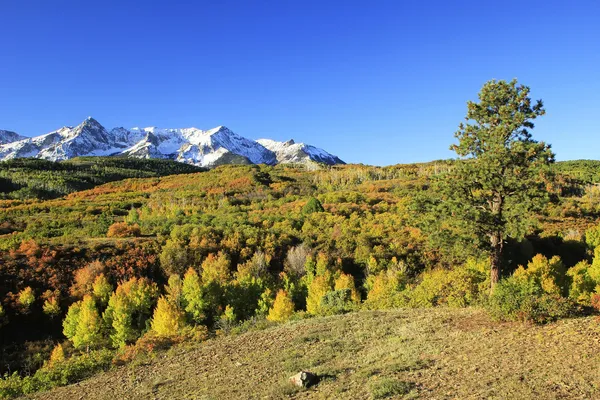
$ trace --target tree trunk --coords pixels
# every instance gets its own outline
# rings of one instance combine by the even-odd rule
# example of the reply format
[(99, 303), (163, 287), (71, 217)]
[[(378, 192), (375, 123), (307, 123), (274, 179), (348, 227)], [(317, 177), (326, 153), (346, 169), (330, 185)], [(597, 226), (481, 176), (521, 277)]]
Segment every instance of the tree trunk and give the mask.
[(493, 292), (495, 286), (498, 282), (500, 277), (502, 260), (503, 250), (503, 241), (500, 232), (496, 232), (490, 236), (491, 242), (491, 251), (490, 262), (491, 266), (490, 275), (490, 291)]

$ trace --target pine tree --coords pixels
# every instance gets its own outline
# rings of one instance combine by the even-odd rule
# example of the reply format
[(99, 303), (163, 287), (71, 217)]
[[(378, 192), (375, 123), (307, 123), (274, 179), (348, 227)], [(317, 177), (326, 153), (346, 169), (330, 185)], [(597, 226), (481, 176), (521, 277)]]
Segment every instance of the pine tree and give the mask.
[(492, 80), (485, 84), (479, 94), (479, 102), (468, 102), (466, 123), (461, 123), (455, 135), (459, 142), (451, 147), (462, 159), (444, 181), (442, 187), (445, 198), (444, 204), (455, 219), (459, 219), (465, 232), (472, 232), (472, 238), (479, 241), (482, 247), (490, 256), (492, 290), (500, 277), (505, 241), (508, 237), (521, 238), (531, 225), (533, 212), (546, 200), (547, 194), (541, 171), (555, 159), (549, 145), (533, 140), (530, 131), (534, 126), (532, 120), (545, 114), (541, 99), (534, 104), (529, 97), (530, 87), (517, 84), (516, 79), (510, 82)]
[(302, 213), (306, 215), (306, 214), (310, 214), (319, 212), (323, 212), (325, 211), (320, 201), (314, 197), (311, 197), (308, 201), (303, 208)]

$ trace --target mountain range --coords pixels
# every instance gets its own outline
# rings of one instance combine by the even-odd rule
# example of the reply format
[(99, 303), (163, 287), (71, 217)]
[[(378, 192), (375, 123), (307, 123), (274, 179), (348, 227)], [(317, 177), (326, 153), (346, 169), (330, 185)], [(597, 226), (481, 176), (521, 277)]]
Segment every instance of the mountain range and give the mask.
[(89, 117), (76, 127), (63, 127), (55, 131), (39, 136), (28, 138), (11, 131), (0, 130), (0, 160), (28, 157), (59, 161), (81, 156), (121, 156), (141, 158), (158, 158), (169, 159), (204, 167), (213, 167), (224, 164), (262, 164), (297, 163), (308, 164), (321, 163), (331, 165), (344, 163), (341, 159), (319, 148), (302, 143), (296, 143), (292, 140), (281, 142), (268, 139), (250, 140), (235, 133), (222, 125), (207, 131), (195, 128), (167, 129), (154, 127), (125, 129), (121, 127), (108, 130), (93, 118)]

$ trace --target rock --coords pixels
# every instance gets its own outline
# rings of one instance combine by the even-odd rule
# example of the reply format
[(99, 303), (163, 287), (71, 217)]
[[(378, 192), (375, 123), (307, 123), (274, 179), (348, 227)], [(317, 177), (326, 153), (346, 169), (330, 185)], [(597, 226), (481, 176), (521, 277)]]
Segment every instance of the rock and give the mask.
[(318, 380), (316, 375), (310, 372), (306, 371), (302, 371), (295, 375), (290, 378), (290, 382), (294, 384), (295, 386), (307, 388), (317, 383)]

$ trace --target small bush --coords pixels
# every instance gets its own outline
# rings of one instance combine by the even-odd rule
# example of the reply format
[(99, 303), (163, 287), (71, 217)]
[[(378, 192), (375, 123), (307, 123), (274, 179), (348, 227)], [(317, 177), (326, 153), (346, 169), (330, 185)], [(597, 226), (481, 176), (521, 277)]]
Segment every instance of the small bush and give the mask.
[(410, 292), (410, 296), (409, 305), (415, 307), (429, 307), (441, 305), (446, 305), (452, 307), (465, 307), (473, 304), (477, 302), (482, 294), (487, 292), (489, 288), (489, 283), (487, 271), (488, 267), (486, 262), (477, 262), (473, 260), (469, 260), (466, 264), (451, 270), (438, 269), (422, 273), (422, 281)]
[(322, 315), (331, 315), (342, 314), (350, 311), (355, 308), (355, 304), (352, 299), (352, 293), (351, 289), (346, 288), (327, 292), (321, 299), (320, 309)]
[(583, 305), (590, 305), (591, 296), (596, 286), (596, 281), (591, 277), (590, 264), (586, 261), (581, 261), (567, 271), (567, 276), (570, 277), (571, 284), (569, 290), (569, 298)]
[(303, 208), (302, 213), (305, 214), (310, 214), (318, 212), (322, 212), (325, 211), (321, 203), (317, 198), (311, 197), (308, 201)]
[(103, 350), (93, 351), (61, 361), (57, 361), (46, 365), (37, 371), (33, 376), (21, 377), (16, 373), (10, 375), (6, 375), (0, 381), (0, 398), (11, 398), (74, 383), (88, 377), (101, 370), (106, 370), (111, 366), (114, 354), (109, 350), (105, 349)]
[(118, 350), (113, 360), (113, 364), (118, 365), (123, 365), (137, 360), (144, 359), (153, 356), (156, 352), (170, 349), (173, 345), (185, 342), (201, 342), (208, 339), (208, 330), (205, 326), (199, 325), (192, 327), (186, 327), (175, 334), (165, 336), (157, 334), (153, 331), (149, 331), (143, 336), (138, 339), (134, 345), (126, 345)]
[(554, 256), (549, 260), (541, 254), (537, 254), (528, 264), (526, 269), (521, 266), (515, 271), (514, 276), (522, 278), (529, 281), (532, 281), (546, 293), (560, 295), (566, 295), (568, 291), (568, 283), (566, 277), (566, 269), (559, 256)]
[(141, 230), (138, 224), (130, 225), (124, 222), (119, 222), (112, 224), (109, 228), (107, 233), (107, 237), (112, 238), (118, 238), (137, 237), (141, 236)]
[(366, 300), (364, 304), (367, 309), (381, 309), (398, 307), (406, 304), (406, 298), (404, 294), (405, 284), (405, 277), (402, 272), (393, 270), (380, 271), (379, 274), (370, 276), (367, 280), (366, 284), (368, 292)]
[(497, 284), (492, 295), (488, 299), (486, 306), (490, 314), (494, 319), (508, 321), (518, 321), (540, 323), (544, 323), (572, 315), (574, 311), (574, 304), (568, 299), (564, 298), (557, 294), (550, 294), (545, 292), (537, 281), (522, 279), (522, 277), (513, 275)]

